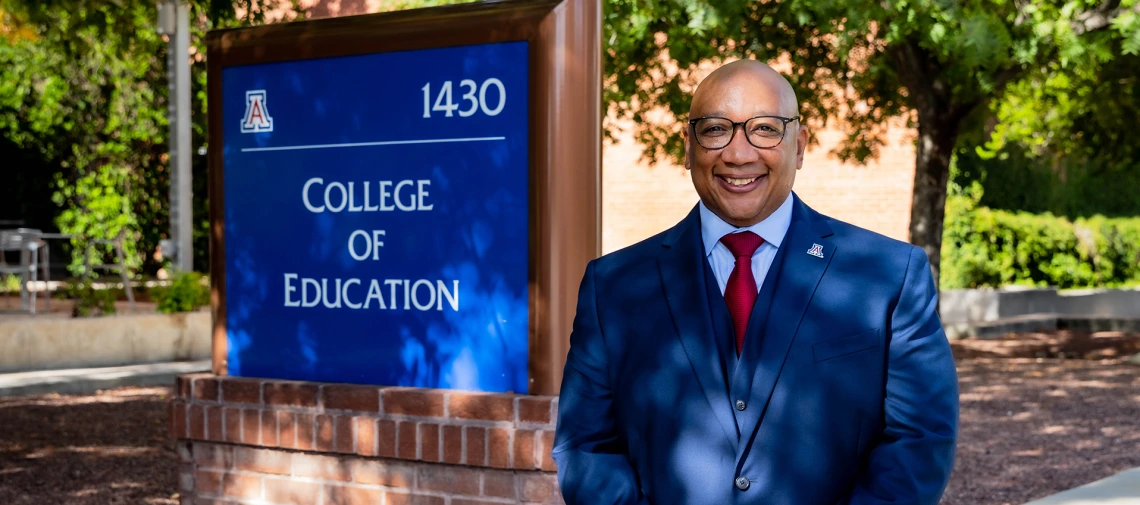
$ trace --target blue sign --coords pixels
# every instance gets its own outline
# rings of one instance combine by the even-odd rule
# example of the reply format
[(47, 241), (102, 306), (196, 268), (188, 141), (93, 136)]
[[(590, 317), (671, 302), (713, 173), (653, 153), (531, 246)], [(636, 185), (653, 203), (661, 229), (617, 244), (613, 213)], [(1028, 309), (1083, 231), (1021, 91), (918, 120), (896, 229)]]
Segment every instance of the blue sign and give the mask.
[(503, 392), (528, 391), (528, 49), (526, 41), (228, 67), (223, 70), (225, 298), (229, 375), (239, 376)]

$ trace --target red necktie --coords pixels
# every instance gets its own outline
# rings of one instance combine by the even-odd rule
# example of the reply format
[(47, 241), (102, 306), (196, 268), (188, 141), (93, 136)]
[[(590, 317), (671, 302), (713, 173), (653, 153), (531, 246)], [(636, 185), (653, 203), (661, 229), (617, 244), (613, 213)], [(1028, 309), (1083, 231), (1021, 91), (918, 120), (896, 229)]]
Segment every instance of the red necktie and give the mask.
[(735, 265), (726, 285), (724, 295), (733, 322), (737, 355), (740, 355), (751, 312), (758, 294), (758, 290), (752, 271), (752, 256), (762, 243), (763, 239), (754, 233), (747, 231), (725, 235), (720, 240), (729, 250), (735, 258)]

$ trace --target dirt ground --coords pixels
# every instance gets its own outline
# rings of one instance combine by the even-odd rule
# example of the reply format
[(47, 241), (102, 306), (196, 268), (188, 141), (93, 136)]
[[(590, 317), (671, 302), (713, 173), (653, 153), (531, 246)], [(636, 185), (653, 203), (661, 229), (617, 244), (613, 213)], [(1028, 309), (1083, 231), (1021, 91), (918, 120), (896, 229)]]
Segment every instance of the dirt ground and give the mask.
[(88, 504), (93, 505), (140, 505), (177, 504), (177, 455), (168, 433), (168, 405), (171, 388), (123, 388), (90, 395), (63, 396), (52, 395), (0, 398), (0, 505), (23, 505)]
[[(942, 505), (1018, 505), (1140, 465), (1140, 367), (1107, 360), (972, 358), (959, 361), (961, 389), (961, 430), (956, 467)], [(0, 398), (0, 505), (108, 504), (177, 504), (177, 458), (167, 432), (169, 388), (124, 388), (91, 395)]]

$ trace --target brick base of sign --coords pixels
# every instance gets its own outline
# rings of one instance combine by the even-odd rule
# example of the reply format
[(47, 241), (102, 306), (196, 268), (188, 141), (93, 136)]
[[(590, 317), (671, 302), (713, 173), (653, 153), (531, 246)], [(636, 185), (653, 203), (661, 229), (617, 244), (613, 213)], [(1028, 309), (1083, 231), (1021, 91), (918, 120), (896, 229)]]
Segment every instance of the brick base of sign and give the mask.
[(561, 504), (551, 452), (557, 408), (557, 397), (471, 393), (442, 390), (348, 385), (250, 379), (197, 374), (179, 377), (171, 407), (171, 433), (179, 441), (181, 505), (257, 504), (262, 505), (422, 505)]

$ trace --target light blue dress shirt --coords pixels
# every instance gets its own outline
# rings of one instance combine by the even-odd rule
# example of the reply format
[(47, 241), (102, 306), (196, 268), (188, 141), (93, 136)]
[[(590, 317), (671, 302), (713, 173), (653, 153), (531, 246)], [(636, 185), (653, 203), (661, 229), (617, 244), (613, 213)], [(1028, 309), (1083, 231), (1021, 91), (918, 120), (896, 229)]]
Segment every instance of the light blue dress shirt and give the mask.
[(735, 233), (747, 230), (759, 235), (763, 239), (763, 243), (752, 255), (752, 272), (757, 284), (757, 290), (761, 289), (774, 258), (788, 231), (792, 216), (793, 198), (790, 192), (786, 199), (776, 211), (764, 220), (746, 228), (739, 228), (727, 223), (706, 207), (702, 200), (699, 204), (702, 238), (707, 258), (711, 266), (721, 293), (725, 291), (727, 282), (735, 265), (735, 258), (724, 244), (720, 242), (721, 237), (731, 233)]

